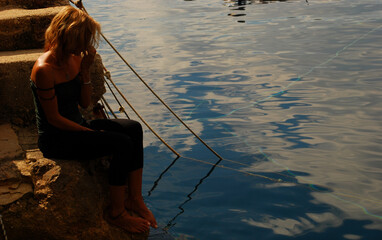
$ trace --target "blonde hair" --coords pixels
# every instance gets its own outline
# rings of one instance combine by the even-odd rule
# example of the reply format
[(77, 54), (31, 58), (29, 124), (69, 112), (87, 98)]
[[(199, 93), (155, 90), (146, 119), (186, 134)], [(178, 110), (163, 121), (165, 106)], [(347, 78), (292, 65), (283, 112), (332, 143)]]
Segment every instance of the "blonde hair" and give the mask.
[(99, 41), (101, 28), (99, 23), (94, 20), (94, 19), (84, 12), (71, 6), (67, 6), (60, 11), (53, 19), (50, 25), (45, 32), (45, 51), (52, 50), (55, 54), (57, 61), (61, 61), (75, 52), (85, 52), (90, 46), (97, 47)]

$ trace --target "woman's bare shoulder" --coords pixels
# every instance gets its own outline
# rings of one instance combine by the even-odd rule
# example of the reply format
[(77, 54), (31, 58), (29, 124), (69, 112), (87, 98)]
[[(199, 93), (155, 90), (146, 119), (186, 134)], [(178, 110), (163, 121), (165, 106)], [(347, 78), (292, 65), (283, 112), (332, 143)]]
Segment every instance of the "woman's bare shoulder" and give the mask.
[(54, 74), (54, 70), (50, 61), (49, 60), (49, 56), (45, 53), (39, 57), (35, 63), (32, 69), (31, 76), (31, 80), (35, 82), (36, 84), (41, 85), (49, 85), (49, 86), (54, 84), (53, 79), (52, 81)]

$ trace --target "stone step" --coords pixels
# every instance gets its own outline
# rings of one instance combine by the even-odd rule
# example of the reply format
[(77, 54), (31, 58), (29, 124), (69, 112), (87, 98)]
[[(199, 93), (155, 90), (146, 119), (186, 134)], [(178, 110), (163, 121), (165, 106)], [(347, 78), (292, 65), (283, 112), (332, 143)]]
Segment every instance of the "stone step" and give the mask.
[(40, 49), (34, 49), (32, 50), (24, 50), (4, 52), (0, 52), (0, 86), (1, 84), (0, 93), (0, 100), (1, 104), (0, 109), (0, 116), (7, 119), (7, 116), (20, 116), (25, 121), (33, 119), (34, 113), (34, 105), (31, 91), (29, 85), (29, 81), (31, 70), (36, 60), (44, 51)]
[[(24, 152), (20, 146), (19, 143), (18, 138), (15, 132), (12, 128), (11, 124), (7, 123), (3, 124), (0, 124), (0, 162), (2, 162), (6, 160), (10, 160), (21, 159), (25, 156)], [(4, 174), (0, 171), (0, 179), (2, 178)]]
[(44, 8), (48, 7), (57, 6), (67, 5), (69, 4), (69, 0), (0, 0), (0, 9), (4, 8), (15, 7), (31, 9)]
[(29, 49), (42, 48), (44, 44), (44, 36), (46, 28), (48, 27), (52, 19), (63, 7), (62, 5), (57, 7), (53, 7), (38, 9), (7, 9), (0, 12), (0, 51), (5, 51), (25, 49)]

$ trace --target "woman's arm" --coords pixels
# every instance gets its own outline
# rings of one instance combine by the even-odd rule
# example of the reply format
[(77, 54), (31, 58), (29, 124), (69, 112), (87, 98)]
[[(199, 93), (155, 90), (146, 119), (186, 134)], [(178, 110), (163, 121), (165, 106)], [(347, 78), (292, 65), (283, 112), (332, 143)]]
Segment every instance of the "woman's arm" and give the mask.
[(85, 71), (81, 70), (80, 74), (81, 82), (81, 95), (80, 99), (79, 104), (82, 108), (86, 108), (90, 105), (91, 101), (92, 90), (92, 86), (90, 78), (90, 74), (89, 70)]
[(91, 101), (92, 88), (90, 74), (90, 67), (93, 62), (95, 57), (96, 51), (94, 47), (90, 47), (84, 54), (84, 57), (82, 58), (80, 70), (81, 74), (81, 84), (82, 82), (81, 89), (81, 96), (80, 101), (79, 103), (82, 108), (86, 108), (90, 105)]
[(36, 66), (35, 73), (35, 82), (38, 89), (37, 92), (40, 102), (48, 122), (52, 125), (62, 130), (71, 131), (93, 131), (93, 130), (80, 125), (62, 116), (58, 111), (57, 98), (55, 94), (54, 85), (54, 74), (46, 64), (42, 64), (41, 66)]

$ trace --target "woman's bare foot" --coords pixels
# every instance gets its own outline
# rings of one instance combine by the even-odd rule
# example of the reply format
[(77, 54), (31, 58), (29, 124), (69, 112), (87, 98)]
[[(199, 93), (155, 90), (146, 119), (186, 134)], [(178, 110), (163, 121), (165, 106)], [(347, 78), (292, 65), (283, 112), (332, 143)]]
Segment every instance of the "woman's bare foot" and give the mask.
[(142, 197), (139, 197), (135, 198), (129, 198), (125, 200), (125, 209), (133, 211), (143, 218), (150, 222), (150, 226), (154, 228), (158, 228), (157, 223), (153, 214), (147, 207), (145, 203), (144, 202)]
[(148, 222), (148, 220), (143, 219), (143, 218), (130, 216), (128, 212), (125, 210), (120, 213), (117, 215), (112, 215), (112, 213), (110, 210), (106, 210), (104, 214), (104, 217), (106, 221), (110, 224), (121, 228), (131, 233), (143, 233), (148, 231), (150, 226), (150, 222)]

